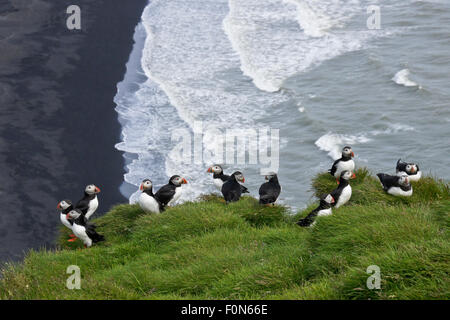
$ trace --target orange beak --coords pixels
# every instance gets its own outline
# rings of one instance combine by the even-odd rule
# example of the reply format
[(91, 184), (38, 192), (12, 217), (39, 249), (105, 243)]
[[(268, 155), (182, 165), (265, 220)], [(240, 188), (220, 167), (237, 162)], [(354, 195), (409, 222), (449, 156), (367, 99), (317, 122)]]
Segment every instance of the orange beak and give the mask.
[(182, 182), (183, 184), (187, 184), (187, 180), (183, 178)]
[(140, 185), (140, 190), (143, 190), (143, 184)]
[(335, 201), (334, 197), (332, 197), (331, 202), (331, 203), (335, 203)]
[(243, 178), (242, 180), (243, 184), (245, 182), (245, 178)]
[(70, 219), (70, 217), (68, 213), (66, 216), (66, 219)]
[(209, 167), (207, 171), (209, 173), (213, 172), (212, 171), (212, 167)]
[(351, 153), (352, 158), (353, 157), (355, 157), (355, 155), (353, 151)]
[(57, 208), (57, 209), (61, 209), (61, 207), (60, 203), (58, 203)]
[(351, 178), (354, 179), (356, 178), (356, 176), (354, 172)]
[(97, 187), (96, 187), (95, 191), (96, 193), (100, 193), (101, 190)]
[(414, 166), (411, 170), (412, 173), (415, 173), (415, 169)]

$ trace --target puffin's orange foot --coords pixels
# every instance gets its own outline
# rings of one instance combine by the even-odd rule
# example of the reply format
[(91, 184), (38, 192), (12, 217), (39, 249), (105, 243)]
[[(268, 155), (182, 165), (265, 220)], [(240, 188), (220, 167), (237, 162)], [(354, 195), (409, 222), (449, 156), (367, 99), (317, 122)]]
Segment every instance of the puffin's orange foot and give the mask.
[(77, 237), (73, 234), (70, 234), (69, 237), (73, 238)]
[(73, 242), (77, 240), (77, 238), (73, 238), (66, 240), (69, 242)]

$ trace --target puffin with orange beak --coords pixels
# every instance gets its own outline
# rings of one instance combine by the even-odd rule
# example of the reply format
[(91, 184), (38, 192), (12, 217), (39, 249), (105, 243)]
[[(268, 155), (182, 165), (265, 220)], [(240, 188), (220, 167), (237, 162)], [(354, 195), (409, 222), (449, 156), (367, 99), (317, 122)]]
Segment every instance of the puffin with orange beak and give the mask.
[(383, 190), (389, 194), (396, 196), (405, 196), (410, 197), (413, 193), (413, 189), (410, 183), (410, 179), (407, 173), (403, 172), (395, 176), (387, 174), (382, 173), (378, 173), (377, 175), (383, 187)]
[(355, 164), (353, 159), (352, 159), (355, 155), (350, 146), (345, 146), (342, 151), (342, 156), (333, 163), (332, 167), (329, 171), (329, 173), (337, 179), (340, 179), (341, 173), (346, 170), (348, 171), (352, 171), (352, 173), (355, 169)]
[(142, 192), (139, 197), (138, 202), (139, 206), (147, 213), (160, 213), (161, 211), (161, 205), (155, 197), (153, 193), (153, 189), (152, 182), (150, 179), (144, 179), (140, 185), (140, 189)]
[(84, 195), (82, 199), (79, 200), (76, 205), (75, 208), (81, 210), (81, 211), (87, 220), (88, 219), (95, 213), (97, 209), (99, 204), (97, 194), (100, 193), (100, 189), (96, 186), (94, 184), (90, 184), (85, 187)]
[(396, 170), (397, 176), (402, 176), (404, 172), (408, 175), (409, 179), (409, 181), (415, 181), (413, 182), (420, 180), (422, 173), (420, 170), (418, 165), (414, 163), (407, 163), (399, 159), (397, 162), (396, 166)]
[[(67, 219), (67, 215), (73, 208), (72, 202), (69, 200), (63, 200), (58, 203), (57, 208), (60, 212), (60, 220), (62, 224), (71, 230), (72, 230), (72, 225), (73, 223)], [(72, 242), (76, 240), (75, 234), (71, 234), (68, 236), (72, 239), (68, 239), (67, 241)]]
[(316, 217), (321, 216), (327, 216), (332, 214), (332, 206), (335, 202), (335, 200), (331, 194), (325, 194), (327, 195), (322, 195), (322, 196), (320, 200), (319, 206), (308, 214), (305, 218), (301, 219), (296, 224), (302, 227), (305, 227), (314, 226)]
[(241, 182), (244, 183), (245, 179), (243, 175), (240, 171), (235, 171), (231, 176), (223, 185), (221, 191), (227, 204), (230, 202), (234, 202), (239, 200), (241, 196), (242, 192), (242, 187)]
[[(209, 173), (213, 173), (213, 180), (214, 184), (219, 191), (221, 191), (223, 184), (231, 177), (228, 175), (224, 174), (223, 170), (221, 166), (216, 164), (208, 168), (207, 172)], [(245, 186), (241, 185), (242, 191), (242, 193), (249, 193), (248, 189)]]
[(350, 171), (344, 170), (346, 171), (342, 171), (340, 176), (339, 185), (336, 189), (329, 193), (334, 199), (335, 201), (332, 206), (338, 208), (346, 203), (350, 200), (352, 193), (352, 189), (349, 183), (349, 180), (354, 178), (356, 177), (354, 173)]
[(178, 175), (174, 175), (169, 179), (169, 183), (163, 186), (157, 191), (155, 195), (155, 199), (160, 203), (161, 207), (161, 211), (165, 211), (164, 210), (166, 206), (170, 206), (176, 202), (180, 197), (182, 193), (182, 185), (187, 183), (186, 179)]

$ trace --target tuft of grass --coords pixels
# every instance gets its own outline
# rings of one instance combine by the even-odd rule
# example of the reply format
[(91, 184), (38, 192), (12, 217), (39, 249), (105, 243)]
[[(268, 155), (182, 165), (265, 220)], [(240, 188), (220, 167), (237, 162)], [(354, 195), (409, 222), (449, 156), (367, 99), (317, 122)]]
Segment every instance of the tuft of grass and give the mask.
[[(62, 228), (57, 250), (31, 250), (21, 264), (8, 264), (2, 272), (0, 283), (0, 299), (448, 299), (450, 295), (450, 260), (449, 223), (450, 199), (448, 183), (427, 176), (413, 186), (415, 192), (411, 198), (401, 198), (390, 196), (383, 191), (378, 180), (364, 167), (356, 172), (357, 178), (351, 181), (353, 196), (348, 204), (333, 211), (332, 216), (320, 217), (313, 228), (299, 228), (294, 222), (314, 208), (316, 203), (295, 214), (290, 214), (284, 206), (265, 207), (259, 205), (256, 199), (246, 196), (238, 202), (226, 205), (222, 198), (214, 195), (204, 195), (196, 201), (173, 207), (158, 215), (145, 213), (136, 205), (119, 205), (103, 216), (94, 220), (99, 233), (105, 234), (106, 241), (85, 250), (79, 241), (68, 243), (69, 230)], [(329, 192), (337, 186), (335, 179), (325, 172), (317, 176), (312, 183), (316, 195)], [(67, 269), (71, 264), (81, 268), (81, 290), (66, 289)], [(381, 290), (367, 289), (367, 267), (377, 265), (381, 271)]]

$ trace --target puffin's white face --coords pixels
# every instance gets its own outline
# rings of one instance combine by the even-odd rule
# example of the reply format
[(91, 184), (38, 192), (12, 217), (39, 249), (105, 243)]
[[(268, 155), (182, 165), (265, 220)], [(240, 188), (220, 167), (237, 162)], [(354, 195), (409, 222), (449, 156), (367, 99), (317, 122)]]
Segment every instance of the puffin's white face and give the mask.
[(408, 174), (403, 174), (405, 175), (401, 175), (398, 182), (399, 182), (400, 185), (404, 186), (408, 186), (409, 184), (409, 179), (407, 175)]
[(235, 174), (235, 177), (236, 181), (244, 183), (245, 181), (245, 179), (242, 173), (241, 172), (237, 172), (237, 174)]
[(80, 217), (81, 213), (79, 211), (75, 210), (71, 210), (67, 215), (66, 218), (69, 219), (76, 219)]
[(172, 183), (177, 186), (181, 186), (183, 184), (187, 184), (187, 183), (186, 179), (183, 178), (179, 176), (176, 176), (171, 179), (171, 181)]
[(348, 147), (344, 147), (342, 151), (342, 155), (346, 157), (354, 157), (354, 154), (351, 148), (351, 147), (346, 146)]
[(327, 204), (331, 204), (335, 202), (335, 200), (329, 193), (324, 199), (324, 200)]
[(140, 186), (140, 190), (148, 190), (152, 188), (152, 184), (151, 180), (147, 179), (146, 179), (144, 180), (143, 180)]
[(223, 173), (223, 171), (222, 167), (218, 165), (213, 165), (215, 166), (211, 166), (210, 169), (209, 167), (207, 172), (214, 173), (218, 173), (219, 175), (222, 171)]
[(354, 173), (350, 171), (349, 171), (346, 170), (341, 173), (341, 177), (346, 180), (350, 180), (352, 178), (356, 177)]
[(413, 174), (417, 173), (418, 169), (417, 170), (417, 166), (418, 165), (410, 163), (412, 164), (407, 164), (406, 167), (406, 172), (409, 174)]
[(71, 201), (69, 200), (63, 200), (58, 204), (57, 209), (61, 210), (65, 210), (72, 205)]
[(99, 193), (100, 191), (100, 189), (94, 185), (93, 184), (86, 186), (85, 191), (85, 192), (90, 195)]

